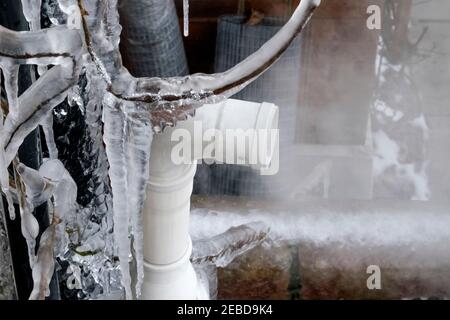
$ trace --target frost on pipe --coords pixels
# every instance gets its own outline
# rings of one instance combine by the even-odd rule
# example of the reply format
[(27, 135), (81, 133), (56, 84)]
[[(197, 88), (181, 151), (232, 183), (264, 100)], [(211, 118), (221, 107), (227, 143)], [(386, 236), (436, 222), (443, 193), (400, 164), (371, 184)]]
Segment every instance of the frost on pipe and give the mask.
[(190, 260), (193, 263), (200, 281), (208, 282), (209, 292), (210, 299), (217, 299), (217, 267), (226, 268), (233, 260), (261, 244), (266, 240), (270, 230), (269, 226), (262, 222), (251, 222), (243, 225), (230, 228), (224, 232), (209, 238), (205, 238), (194, 241), (193, 246), (193, 251)]
[[(192, 115), (196, 107), (205, 103), (220, 101), (239, 91), (266, 70), (276, 61), (303, 28), (320, 1), (316, 0), (304, 0), (284, 28), (256, 53), (237, 66), (223, 73), (212, 75), (196, 75), (184, 77), (160, 79), (156, 78), (133, 78), (123, 66), (119, 50), (120, 30), (116, 0), (104, 1), (58, 0), (59, 10), (67, 15), (66, 24), (39, 31), (38, 18), (42, 16), (37, 2), (23, 0), (24, 13), (33, 31), (16, 33), (0, 26), (0, 66), (4, 73), (10, 107), (0, 135), (0, 157), (2, 189), (7, 196), (12, 208), (12, 198), (9, 192), (9, 177), (6, 168), (15, 159), (17, 151), (26, 136), (39, 125), (43, 125), (52, 158), (56, 158), (58, 153), (50, 138), (52, 134), (50, 117), (52, 110), (70, 94), (70, 100), (79, 101), (84, 99), (76, 95), (78, 76), (82, 69), (89, 83), (104, 83), (89, 90), (96, 92), (87, 100), (103, 101), (104, 139), (110, 168), (109, 172), (113, 194), (114, 231), (122, 272), (122, 283), (128, 299), (133, 298), (128, 260), (131, 255), (131, 241), (137, 266), (137, 285), (135, 295), (139, 297), (143, 274), (141, 217), (147, 182), (152, 134)], [(37, 258), (30, 249), (30, 263), (33, 268), (34, 289), (31, 298), (43, 298), (47, 293), (48, 283), (53, 267), (54, 243), (56, 238), (65, 238), (56, 231), (74, 199), (57, 194), (58, 190), (65, 190), (64, 194), (75, 195), (72, 183), (55, 182), (38, 172), (32, 172), (15, 161), (17, 192), (24, 222), (23, 232), (32, 248), (36, 237), (36, 225), (30, 212), (38, 199), (46, 199), (51, 192), (43, 186), (55, 184), (52, 194), (54, 199), (54, 210), (52, 223), (41, 238)], [(17, 97), (16, 69), (19, 64), (33, 64), (44, 67), (54, 65), (48, 71), (41, 67), (42, 75), (22, 96)], [(89, 250), (103, 247), (101, 238), (94, 236), (79, 248)], [(97, 111), (86, 107), (86, 117), (98, 118)], [(46, 0), (43, 7), (57, 12), (53, 1)], [(46, 14), (55, 25), (60, 23), (62, 17), (51, 17)], [(61, 165), (55, 163), (54, 172), (59, 172)], [(65, 171), (66, 181), (71, 181), (70, 175)]]
[(193, 244), (193, 251), (191, 259), (192, 263), (202, 265), (211, 264), (217, 267), (225, 267), (237, 257), (261, 244), (267, 237), (270, 231), (269, 226), (262, 222), (254, 222), (235, 227), (232, 227), (223, 233), (210, 238), (195, 241)]
[(136, 86), (136, 92), (141, 94), (131, 98), (138, 99), (151, 100), (153, 96), (143, 94), (147, 91), (157, 92), (161, 98), (162, 102), (167, 102), (180, 101), (185, 100), (187, 104), (195, 101), (205, 103), (212, 103), (230, 96), (238, 92), (264, 72), (284, 53), (295, 38), (297, 34), (301, 32), (309, 20), (316, 7), (320, 4), (320, 0), (304, 0), (295, 11), (291, 18), (279, 32), (256, 52), (234, 67), (225, 72), (211, 75), (198, 74), (185, 77), (165, 79), (138, 79)]
[[(27, 135), (46, 119), (52, 109), (64, 99), (69, 88), (75, 84), (78, 76), (77, 60), (81, 47), (81, 41), (78, 32), (64, 28), (56, 28), (35, 32), (14, 32), (0, 26), (0, 66), (2, 70), (23, 64), (47, 65), (52, 64), (56, 66), (49, 70), (18, 98), (17, 102), (21, 109), (7, 115), (1, 134), (1, 143), (5, 153), (5, 166), (9, 165), (16, 154), (18, 149)], [(12, 86), (13, 93), (17, 94), (17, 81)]]
[[(87, 13), (82, 18), (86, 43), (93, 62), (96, 64), (104, 79), (109, 82), (109, 91), (120, 99), (133, 102), (142, 102), (147, 104), (152, 115), (152, 122), (155, 126), (156, 133), (167, 125), (174, 125), (177, 120), (183, 120), (186, 115), (186, 109), (222, 100), (238, 92), (264, 72), (278, 59), (308, 22), (316, 7), (320, 4), (320, 0), (303, 0), (285, 26), (270, 40), (255, 53), (233, 68), (225, 72), (211, 75), (199, 74), (184, 77), (162, 78), (134, 78), (123, 68), (118, 47), (119, 40), (118, 19), (115, 9), (116, 1), (105, 2), (87, 2), (79, 1), (80, 10)], [(97, 12), (103, 12), (102, 19), (108, 22), (107, 28), (109, 33), (104, 30), (104, 26), (99, 23), (99, 19), (96, 15)], [(106, 47), (105, 37), (109, 40)]]
[[(80, 51), (81, 41), (78, 33), (62, 28), (58, 28), (37, 32), (15, 32), (0, 26), (0, 67), (3, 71), (5, 78), (5, 85), (10, 111), (3, 124), (0, 139), (0, 150), (1, 178), (2, 190), (7, 197), (10, 216), (14, 219), (14, 212), (9, 187), (9, 180), (6, 169), (16, 154), (25, 137), (35, 129), (45, 118), (54, 106), (64, 99), (64, 95), (77, 78), (76, 59)], [(36, 82), (19, 98), (17, 97), (18, 89), (18, 70), (20, 64), (30, 64), (45, 65), (52, 64), (57, 65)]]

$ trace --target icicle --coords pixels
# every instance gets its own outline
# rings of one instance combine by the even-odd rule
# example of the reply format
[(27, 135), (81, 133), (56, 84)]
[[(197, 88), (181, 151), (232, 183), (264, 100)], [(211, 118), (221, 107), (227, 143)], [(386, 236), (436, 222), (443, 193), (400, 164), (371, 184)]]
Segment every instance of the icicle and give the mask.
[(49, 155), (50, 159), (57, 159), (58, 157), (58, 152), (54, 138), (53, 125), (53, 113), (50, 113), (42, 123), (41, 126), (43, 130), (47, 147), (49, 152)]
[(132, 299), (129, 263), (129, 257), (131, 252), (129, 235), (130, 225), (133, 238), (133, 247), (135, 255), (137, 273), (136, 298), (140, 297), (144, 274), (143, 263), (143, 243), (142, 212), (145, 200), (147, 183), (149, 178), (149, 166), (150, 154), (153, 132), (148, 111), (139, 105), (118, 103), (114, 97), (110, 96), (105, 99), (104, 118), (105, 133), (104, 137), (110, 166), (110, 175), (113, 194), (114, 230), (119, 249), (119, 255), (122, 274), (122, 282), (128, 299)]
[[(7, 62), (0, 65), (3, 71), (3, 74), (5, 81), (4, 85), (8, 102), (8, 116), (13, 119), (17, 119), (19, 110), (18, 105), (18, 85), (19, 65)], [(8, 164), (5, 153), (4, 144), (0, 143), (0, 183), (8, 204), (9, 219), (14, 220), (16, 216), (15, 211), (14, 204), (9, 186), (9, 181)], [(1, 127), (1, 134), (4, 130), (4, 118), (2, 110)]]
[[(74, 70), (69, 66), (55, 66), (47, 72), (40, 78), (24, 93), (20, 96), (19, 101), (21, 108), (20, 115), (16, 120), (9, 116), (6, 118), (2, 136), (5, 146), (6, 163), (9, 164), (15, 156), (20, 146), (27, 135), (31, 132), (51, 114), (53, 108), (65, 99), (67, 90), (75, 79), (71, 78)], [(47, 98), (51, 94), (51, 99)]]
[(141, 109), (143, 111), (128, 113), (128, 125), (127, 158), (128, 178), (127, 182), (128, 210), (131, 220), (133, 239), (133, 245), (137, 268), (136, 298), (141, 297), (141, 289), (144, 277), (143, 256), (143, 222), (142, 213), (146, 194), (146, 190), (149, 177), (149, 166), (151, 145), (153, 136), (152, 128), (150, 123), (149, 114), (145, 109)]
[(9, 186), (9, 179), (8, 166), (6, 165), (5, 154), (3, 146), (2, 147), (0, 143), (0, 182), (2, 191), (4, 194), (6, 198), (8, 206), (8, 210), (10, 219), (13, 220), (15, 219), (15, 211), (14, 204)]
[(113, 96), (109, 95), (105, 96), (104, 115), (104, 137), (108, 159), (110, 166), (109, 172), (110, 176), (113, 195), (113, 201), (114, 233), (118, 247), (118, 252), (122, 277), (121, 282), (126, 294), (126, 299), (132, 299), (131, 282), (129, 263), (129, 259), (131, 254), (129, 232), (129, 224), (130, 218), (127, 208), (129, 195), (127, 192), (127, 171), (125, 149), (125, 140), (127, 135), (124, 115), (121, 109), (121, 104), (117, 102)]
[(20, 207), (21, 219), (21, 232), (26, 241), (27, 245), (29, 260), (30, 267), (33, 268), (36, 259), (35, 254), (36, 239), (39, 233), (39, 225), (37, 220), (33, 214), (34, 207), (26, 200), (22, 202)]
[(5, 88), (8, 102), (9, 112), (10, 115), (15, 118), (18, 116), (19, 109), (18, 104), (18, 86), (19, 64), (3, 64), (2, 67), (5, 80)]
[[(35, 207), (29, 202), (25, 192), (26, 187), (19, 172), (18, 168), (21, 167), (20, 171), (24, 172), (24, 166), (19, 163), (15, 159), (14, 163), (14, 167), (16, 171), (15, 177), (15, 181), (19, 203), (19, 207), (21, 219), (21, 232), (26, 241), (27, 245), (29, 260), (30, 267), (33, 268), (35, 261), (35, 251), (36, 239), (39, 233), (39, 225), (36, 219), (32, 213)], [(29, 184), (33, 185), (36, 183), (35, 181)], [(30, 180), (34, 180), (35, 176), (34, 178)]]
[[(22, 5), (23, 13), (29, 25), (30, 31), (36, 31), (41, 30), (41, 10), (42, 0), (22, 0)], [(39, 65), (37, 69), (40, 76), (41, 76), (47, 71), (47, 67)]]
[[(1, 189), (5, 196), (7, 200), (9, 216), (11, 220), (15, 220), (15, 208), (14, 208), (12, 196), (10, 192), (9, 185), (9, 176), (8, 169), (6, 164), (4, 147), (0, 143), (0, 181)], [(3, 132), (4, 117), (3, 109), (0, 104), (0, 133)], [(0, 98), (1, 96), (1, 73), (2, 73), (0, 68)]]
[(41, 29), (41, 6), (42, 0), (22, 0), (22, 8), (25, 18), (29, 24), (30, 30), (32, 31), (36, 31)]
[(184, 24), (184, 36), (187, 37), (189, 36), (189, 0), (183, 0), (183, 6)]
[[(23, 13), (29, 25), (30, 31), (36, 31), (41, 30), (41, 8), (42, 0), (22, 0), (22, 7)], [(44, 74), (47, 70), (47, 66), (38, 66), (37, 70), (40, 76)]]
[(7, 200), (9, 215), (9, 216), (11, 220), (15, 220), (16, 215), (15, 212), (14, 203), (12, 198), (11, 191), (8, 189), (4, 189), (1, 191), (3, 191)]

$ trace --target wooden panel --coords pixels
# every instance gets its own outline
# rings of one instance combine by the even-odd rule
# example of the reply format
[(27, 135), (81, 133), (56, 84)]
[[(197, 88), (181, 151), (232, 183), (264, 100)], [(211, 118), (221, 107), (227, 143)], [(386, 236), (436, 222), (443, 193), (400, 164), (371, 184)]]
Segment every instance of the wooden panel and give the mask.
[[(237, 12), (238, 2), (240, 0), (189, 0), (190, 6), (190, 17), (195, 19), (196, 18), (202, 18), (209, 17), (216, 18), (221, 15), (226, 14), (232, 14)], [(181, 18), (183, 15), (182, 4), (184, 0), (175, 0), (177, 8), (178, 14)]]
[[(217, 18), (221, 15), (237, 13), (238, 0), (190, 0), (190, 25), (190, 37), (184, 38), (184, 42), (189, 66), (191, 73), (204, 72), (209, 73), (213, 72), (217, 26)], [(180, 28), (182, 25), (183, 9), (182, 0), (175, 0), (178, 14), (180, 18)]]

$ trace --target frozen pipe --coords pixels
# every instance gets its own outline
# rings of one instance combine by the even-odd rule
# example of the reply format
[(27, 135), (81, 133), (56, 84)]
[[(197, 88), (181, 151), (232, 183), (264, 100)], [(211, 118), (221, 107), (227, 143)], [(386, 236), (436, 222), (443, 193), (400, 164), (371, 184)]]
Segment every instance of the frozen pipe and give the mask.
[[(162, 134), (155, 136), (152, 145), (150, 165), (150, 175), (144, 212), (144, 245), (145, 273), (143, 289), (143, 299), (202, 299), (207, 298), (206, 290), (201, 290), (202, 285), (198, 283), (196, 275), (189, 261), (192, 249), (189, 233), (190, 198), (192, 193), (193, 181), (196, 170), (197, 161), (203, 158), (203, 134), (210, 129), (215, 129), (217, 133), (225, 137), (227, 129), (260, 129), (267, 130), (276, 129), (278, 122), (278, 109), (274, 104), (244, 102), (230, 99), (220, 104), (214, 105), (206, 105), (199, 109), (195, 118), (178, 124), (177, 128), (169, 128)], [(181, 142), (176, 138), (181, 131), (193, 138), (191, 142), (193, 151), (183, 164), (174, 163), (172, 156), (173, 148)], [(249, 147), (232, 150), (225, 148), (223, 154), (236, 151), (237, 158), (243, 160), (243, 164), (250, 164), (250, 155), (258, 146), (254, 137), (250, 137)], [(256, 168), (267, 166), (276, 147), (276, 142), (268, 146), (271, 152), (267, 153), (267, 157), (257, 161), (252, 165)]]

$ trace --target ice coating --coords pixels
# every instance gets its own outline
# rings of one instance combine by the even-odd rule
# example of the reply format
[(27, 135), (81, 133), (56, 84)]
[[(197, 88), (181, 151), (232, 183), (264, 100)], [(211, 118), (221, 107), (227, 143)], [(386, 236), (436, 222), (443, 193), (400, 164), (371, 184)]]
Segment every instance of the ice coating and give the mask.
[(23, 13), (32, 31), (39, 30), (41, 27), (41, 8), (42, 0), (21, 0), (22, 4)]
[[(301, 31), (318, 2), (314, 1), (305, 1), (296, 12), (293, 20), (265, 50), (244, 63), (228, 73), (209, 76), (202, 75), (165, 79), (149, 78), (133, 79), (121, 66), (120, 54), (117, 53), (118, 35), (113, 32), (109, 33), (111, 45), (100, 49), (97, 44), (104, 43), (105, 38), (102, 29), (99, 30), (98, 21), (91, 18), (95, 15), (83, 15), (87, 45), (92, 61), (110, 88), (105, 97), (104, 110), (104, 136), (110, 167), (110, 175), (113, 194), (115, 233), (118, 244), (122, 273), (122, 283), (125, 289), (127, 298), (131, 298), (131, 277), (129, 276), (130, 238), (129, 230), (132, 230), (134, 249), (136, 255), (138, 280), (136, 293), (139, 297), (139, 288), (142, 277), (141, 232), (138, 228), (145, 189), (146, 171), (142, 171), (144, 175), (140, 185), (133, 185), (128, 182), (136, 180), (133, 167), (126, 164), (131, 158), (127, 156), (126, 135), (128, 128), (127, 111), (134, 112), (134, 108), (147, 109), (151, 115), (149, 119), (144, 115), (144, 122), (148, 120), (153, 126), (153, 131), (157, 132), (164, 129), (165, 125), (175, 125), (176, 121), (186, 119), (191, 113), (192, 106), (199, 106), (203, 103), (225, 98), (239, 90), (269, 67), (286, 48), (297, 32)], [(88, 12), (101, 9), (106, 10), (116, 4), (113, 0), (107, 4), (88, 3), (82, 8)], [(148, 167), (149, 149), (135, 159), (143, 159), (139, 163), (142, 169)], [(114, 12), (106, 17), (112, 23), (117, 23), (117, 14)], [(126, 195), (134, 194), (136, 191), (137, 199), (127, 199)], [(240, 67), (250, 74), (236, 74)], [(133, 126), (138, 126), (142, 121), (142, 117), (134, 122)], [(152, 143), (150, 134), (147, 138), (147, 143)]]
[(127, 168), (125, 164), (126, 158), (125, 138), (126, 126), (125, 117), (120, 108), (121, 106), (110, 96), (111, 102), (105, 102), (104, 122), (109, 124), (105, 128), (104, 134), (107, 154), (110, 166), (109, 173), (113, 195), (114, 232), (118, 248), (119, 257), (122, 274), (122, 284), (124, 287), (127, 298), (132, 298), (131, 287), (131, 280), (129, 266), (129, 260), (131, 254), (129, 232), (129, 222), (130, 218), (128, 214), (127, 201)]
[(41, 237), (36, 261), (32, 268), (33, 284), (33, 289), (29, 298), (31, 300), (42, 300), (49, 295), (49, 284), (53, 275), (55, 262), (53, 253), (54, 251), (54, 243), (56, 235), (56, 227), (59, 222), (56, 218), (44, 232)]
[(16, 190), (18, 193), (19, 208), (21, 220), (21, 232), (27, 243), (29, 262), (31, 268), (33, 267), (35, 260), (35, 253), (36, 239), (39, 233), (39, 224), (33, 214), (34, 206), (31, 202), (34, 200), (28, 198), (26, 194), (27, 190), (27, 186), (23, 180), (21, 173), (25, 178), (30, 188), (29, 194), (33, 194), (36, 189), (43, 190), (44, 181), (39, 177), (36, 182), (35, 172), (31, 168), (29, 172), (27, 166), (22, 166), (16, 160), (15, 165), (15, 172), (16, 170), (15, 178)]
[[(115, 11), (116, 1), (85, 3), (81, 9), (87, 12), (107, 12), (104, 17), (110, 24), (110, 32), (106, 35), (94, 14), (83, 15), (85, 37), (90, 56), (105, 80), (110, 84), (109, 92), (122, 100), (145, 103), (149, 106), (153, 123), (165, 125), (174, 125), (178, 119), (184, 120), (186, 116), (186, 110), (207, 103), (220, 101), (234, 94), (243, 88), (270, 67), (288, 47), (297, 34), (302, 31), (320, 1), (316, 0), (308, 0), (301, 3), (287, 24), (270, 40), (258, 51), (232, 69), (222, 73), (211, 75), (198, 74), (185, 77), (178, 77), (162, 79), (158, 78), (134, 78), (123, 68), (118, 50), (119, 35), (117, 11)], [(109, 41), (108, 46), (104, 46), (106, 36)]]
[(5, 88), (8, 101), (9, 113), (13, 117), (18, 117), (18, 83), (19, 65), (5, 63), (0, 66), (2, 68), (5, 79)]
[(266, 238), (270, 231), (269, 226), (261, 222), (254, 222), (234, 227), (232, 227), (223, 233), (209, 238), (195, 241), (193, 245), (193, 251), (191, 261), (196, 264), (212, 264), (218, 267), (225, 267), (238, 256), (241, 255), (262, 243)]
[[(111, 95), (105, 98), (104, 120), (106, 125), (104, 137), (110, 166), (110, 174), (113, 193), (114, 217), (116, 236), (119, 247), (119, 255), (122, 270), (129, 270), (128, 262), (130, 254), (130, 229), (133, 240), (133, 245), (137, 266), (137, 273), (136, 296), (139, 297), (143, 278), (143, 256), (142, 251), (143, 245), (142, 212), (149, 172), (150, 149), (153, 133), (149, 113), (138, 105), (134, 107), (128, 103), (124, 104)], [(127, 297), (131, 298), (131, 279), (129, 273), (123, 272), (122, 281), (126, 291)]]
[[(33, 274), (34, 287), (29, 299), (44, 299), (48, 294), (48, 286), (54, 270), (54, 251), (56, 238), (63, 238), (61, 229), (58, 232), (58, 225), (75, 209), (76, 185), (67, 171), (59, 160), (48, 160), (43, 163), (38, 171), (27, 167), (20, 163), (15, 163), (15, 167), (18, 174), (16, 177), (16, 184), (21, 186), (19, 193), (19, 202), (21, 214), (21, 219), (22, 233), (27, 242), (30, 264)], [(50, 200), (52, 196), (54, 200), (52, 224), (45, 230), (40, 240), (37, 255), (34, 254), (36, 242), (39, 232), (39, 226), (37, 221), (32, 212), (34, 207)]]
[(139, 109), (135, 111), (131, 110), (127, 112), (127, 124), (129, 128), (127, 136), (127, 157), (126, 157), (128, 169), (127, 186), (127, 211), (131, 218), (131, 223), (133, 239), (133, 247), (135, 255), (137, 272), (136, 295), (138, 299), (141, 295), (141, 288), (144, 276), (143, 258), (143, 221), (142, 212), (146, 195), (147, 185), (149, 177), (149, 170), (150, 152), (153, 135), (151, 123), (148, 112)]
[[(304, 0), (285, 27), (259, 51), (234, 68), (220, 74), (161, 79), (155, 78), (133, 78), (123, 66), (118, 46), (121, 29), (118, 18), (116, 0), (106, 1), (58, 0), (59, 9), (67, 15), (66, 24), (60, 24), (61, 17), (49, 17), (57, 26), (40, 30), (41, 1), (23, 0), (24, 13), (32, 31), (16, 32), (0, 26), (0, 67), (5, 75), (8, 100), (11, 112), (6, 116), (0, 137), (0, 156), (2, 189), (8, 198), (9, 178), (6, 168), (15, 158), (18, 150), (27, 135), (42, 124), (44, 130), (51, 160), (44, 163), (38, 172), (29, 170), (16, 162), (16, 185), (24, 189), (18, 191), (23, 222), (23, 232), (29, 243), (30, 264), (33, 268), (34, 289), (31, 298), (43, 298), (48, 292), (48, 286), (54, 267), (53, 257), (56, 239), (61, 238), (58, 234), (58, 226), (66, 215), (73, 217), (75, 186), (69, 174), (57, 160), (58, 154), (53, 138), (51, 119), (52, 110), (62, 102), (78, 83), (81, 68), (90, 82), (99, 81), (104, 85), (96, 86), (95, 101), (103, 101), (104, 140), (110, 168), (109, 173), (113, 195), (114, 232), (117, 243), (122, 275), (122, 284), (129, 300), (133, 297), (129, 264), (132, 240), (137, 269), (137, 283), (135, 296), (139, 297), (143, 276), (143, 269), (141, 217), (148, 176), (150, 153), (153, 132), (158, 132), (194, 114), (194, 108), (208, 102), (215, 102), (226, 98), (240, 90), (270, 67), (286, 49), (294, 38), (303, 28), (320, 1), (316, 0)], [(33, 253), (37, 230), (32, 210), (35, 204), (46, 200), (50, 193), (54, 199), (54, 209), (52, 222), (41, 238), (36, 260)], [(16, 71), (21, 64), (32, 64), (40, 66), (41, 77), (18, 98), (17, 91)], [(77, 249), (92, 251), (101, 249), (104, 244), (103, 238), (95, 233)], [(99, 111), (86, 107), (86, 116), (95, 118)], [(59, 178), (52, 175), (52, 171), (61, 173)], [(10, 200), (10, 215), (15, 214)], [(50, 1), (45, 1), (45, 8), (51, 7)], [(185, 13), (188, 4), (185, 0)], [(54, 66), (47, 70), (48, 65)]]
[(49, 155), (51, 159), (57, 159), (58, 157), (58, 149), (57, 149), (54, 137), (53, 126), (53, 116), (51, 112), (43, 121), (41, 124), (44, 133), (46, 144), (48, 149)]

